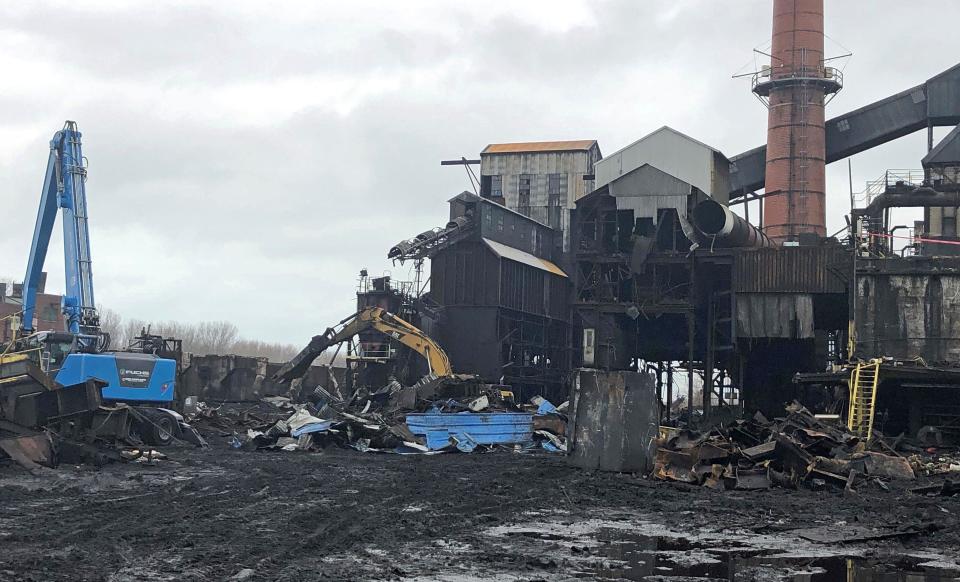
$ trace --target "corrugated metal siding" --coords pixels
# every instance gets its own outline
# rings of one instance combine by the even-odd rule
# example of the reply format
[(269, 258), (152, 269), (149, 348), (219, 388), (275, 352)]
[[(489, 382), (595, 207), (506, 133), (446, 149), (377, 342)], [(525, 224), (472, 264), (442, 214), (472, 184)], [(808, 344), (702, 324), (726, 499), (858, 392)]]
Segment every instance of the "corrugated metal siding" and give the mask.
[[(552, 212), (555, 226), (564, 233), (564, 247), (569, 248), (569, 210), (574, 209), (576, 201), (593, 190), (593, 180), (583, 180), (584, 175), (593, 175), (594, 165), (600, 158), (599, 148), (595, 145), (587, 151), (533, 152), (489, 155), (485, 153), (481, 154), (481, 175), (500, 175), (502, 179), (502, 191), (507, 208), (519, 212), (519, 178), (522, 174), (531, 176), (529, 203), (530, 217), (545, 224), (550, 221)], [(549, 207), (547, 174), (561, 174), (561, 207)]]
[(852, 269), (851, 254), (839, 247), (798, 247), (790, 248), (747, 250), (736, 254), (734, 284), (735, 292), (768, 293), (844, 293), (846, 289), (846, 281)]
[(481, 205), (480, 233), (482, 237), (513, 247), (541, 258), (549, 259), (555, 251), (556, 239), (561, 233), (543, 224), (534, 222), (529, 218), (511, 211), (497, 204), (491, 203), (485, 203)]
[(548, 275), (541, 270), (507, 259), (502, 259), (500, 263), (501, 273), (501, 305), (519, 311), (540, 315), (545, 315), (547, 311), (549, 298), (547, 283), (545, 279)]
[(499, 267), (497, 258), (483, 243), (464, 243), (440, 252), (431, 259), (431, 290), (435, 301), (444, 306), (460, 305), (477, 306), (497, 306), (499, 290)]
[(572, 290), (572, 282), (567, 278), (552, 276), (547, 278), (550, 286), (549, 291), (550, 292), (548, 313), (550, 317), (567, 321), (569, 309), (569, 300)]
[[(716, 150), (669, 127), (663, 127), (601, 160), (595, 166), (596, 188), (604, 186), (642, 166), (648, 164), (683, 181), (695, 186), (707, 194), (714, 194), (715, 186), (726, 192), (730, 187), (718, 181), (729, 173), (729, 163), (720, 156), (714, 156)], [(720, 163), (728, 168), (715, 170), (714, 165)], [(719, 199), (724, 200), (724, 193), (718, 193)]]
[(570, 288), (569, 279), (508, 259), (500, 259), (483, 243), (461, 243), (452, 248), (441, 251), (431, 259), (431, 291), (436, 302), (443, 306), (479, 306), (504, 307), (527, 313), (545, 316), (566, 321)]
[(807, 294), (766, 293), (762, 294), (745, 293), (737, 297), (737, 337), (804, 339), (814, 337), (814, 313), (812, 296)]

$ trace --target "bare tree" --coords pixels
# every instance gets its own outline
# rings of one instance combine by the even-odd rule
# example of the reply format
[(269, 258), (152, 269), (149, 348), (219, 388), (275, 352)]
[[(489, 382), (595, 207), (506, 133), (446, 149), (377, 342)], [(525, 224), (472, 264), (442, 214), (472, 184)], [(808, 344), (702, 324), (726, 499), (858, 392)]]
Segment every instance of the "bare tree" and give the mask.
[(175, 321), (169, 320), (168, 321), (156, 322), (151, 324), (151, 333), (183, 340), (183, 350), (194, 353), (202, 353), (198, 338), (197, 326), (193, 324), (187, 324)]
[(116, 349), (121, 349), (129, 345), (132, 340), (140, 335), (142, 331), (147, 324), (145, 321), (138, 319), (130, 319), (123, 322), (120, 328), (122, 330), (119, 337), (113, 339), (112, 344)]
[(257, 340), (240, 339), (234, 343), (230, 352), (236, 355), (256, 357), (265, 357), (274, 362), (284, 362), (288, 361), (299, 352), (298, 348), (292, 344), (272, 343), (264, 342)]
[(111, 339), (111, 345), (115, 348), (120, 348), (126, 345), (127, 341), (123, 336), (124, 330), (122, 327), (122, 317), (116, 312), (110, 309), (99, 306), (98, 311), (100, 318), (100, 324), (101, 328), (104, 332), (108, 333)]
[(212, 321), (208, 322), (201, 322), (198, 327), (198, 335), (208, 354), (221, 354), (230, 353), (231, 349), (238, 339), (239, 333), (237, 326), (235, 324), (225, 321)]
[(290, 344), (272, 343), (241, 338), (237, 325), (227, 321), (206, 321), (195, 323), (186, 323), (173, 320), (150, 322), (138, 319), (125, 320), (116, 312), (108, 308), (100, 307), (101, 327), (111, 335), (111, 343), (117, 349), (122, 349), (145, 330), (153, 334), (182, 340), (183, 351), (204, 355), (240, 355), (254, 357), (266, 357), (272, 361), (283, 362), (287, 361), (299, 352), (299, 347)]

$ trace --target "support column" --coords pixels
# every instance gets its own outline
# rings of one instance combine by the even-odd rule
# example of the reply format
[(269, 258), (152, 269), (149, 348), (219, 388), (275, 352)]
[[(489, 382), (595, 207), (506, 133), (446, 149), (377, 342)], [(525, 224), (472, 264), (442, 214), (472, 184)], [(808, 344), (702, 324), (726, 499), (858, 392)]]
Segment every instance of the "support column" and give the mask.
[(667, 388), (666, 393), (667, 397), (666, 420), (668, 423), (671, 419), (671, 407), (673, 400), (673, 361), (667, 363)]

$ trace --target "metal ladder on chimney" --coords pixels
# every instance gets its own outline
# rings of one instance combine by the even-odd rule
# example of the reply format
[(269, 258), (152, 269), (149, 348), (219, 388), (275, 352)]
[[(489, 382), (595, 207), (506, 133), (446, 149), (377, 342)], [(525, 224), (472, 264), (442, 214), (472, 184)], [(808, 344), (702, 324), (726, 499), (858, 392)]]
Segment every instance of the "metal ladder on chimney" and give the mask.
[(874, 359), (867, 362), (859, 362), (852, 371), (850, 382), (850, 397), (847, 424), (849, 430), (865, 440), (871, 438), (875, 413), (876, 397), (879, 378), (880, 359)]

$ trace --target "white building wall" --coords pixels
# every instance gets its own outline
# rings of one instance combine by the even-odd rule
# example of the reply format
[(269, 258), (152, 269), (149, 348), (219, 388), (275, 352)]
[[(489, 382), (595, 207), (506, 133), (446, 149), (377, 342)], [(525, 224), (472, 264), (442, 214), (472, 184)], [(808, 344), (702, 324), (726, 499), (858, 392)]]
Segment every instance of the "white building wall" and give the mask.
[(596, 180), (595, 187), (600, 188), (646, 164), (653, 166), (701, 190), (720, 202), (727, 203), (729, 191), (729, 162), (714, 149), (668, 127), (664, 127), (597, 162), (595, 168)]

